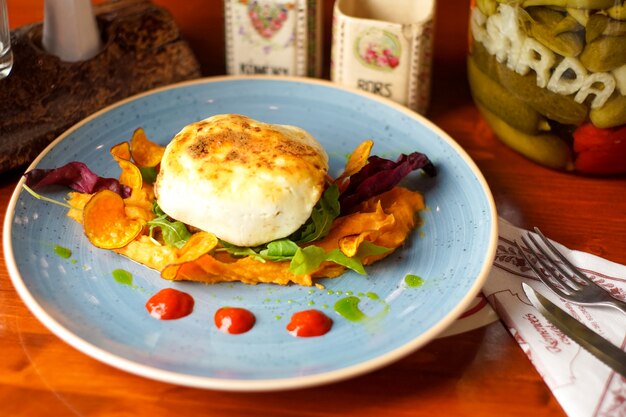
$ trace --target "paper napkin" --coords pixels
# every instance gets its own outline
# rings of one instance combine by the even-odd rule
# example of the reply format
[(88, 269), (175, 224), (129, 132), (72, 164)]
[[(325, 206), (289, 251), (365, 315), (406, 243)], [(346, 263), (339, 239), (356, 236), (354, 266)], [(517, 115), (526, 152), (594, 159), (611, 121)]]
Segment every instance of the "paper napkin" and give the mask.
[[(515, 339), (541, 375), (568, 416), (575, 417), (589, 417), (626, 416), (626, 380), (574, 342), (544, 318), (531, 304), (521, 287), (522, 282), (529, 284), (571, 315), (622, 349), (626, 346), (626, 315), (611, 307), (580, 306), (568, 302), (553, 294), (535, 275), (524, 259), (518, 254), (514, 241), (521, 243), (520, 235), (523, 231), (500, 218), (499, 225), (499, 237), (495, 260), (483, 293)], [(609, 290), (619, 298), (626, 299), (626, 267), (587, 253), (570, 250), (554, 241), (555, 246), (575, 265), (581, 269), (597, 283)]]

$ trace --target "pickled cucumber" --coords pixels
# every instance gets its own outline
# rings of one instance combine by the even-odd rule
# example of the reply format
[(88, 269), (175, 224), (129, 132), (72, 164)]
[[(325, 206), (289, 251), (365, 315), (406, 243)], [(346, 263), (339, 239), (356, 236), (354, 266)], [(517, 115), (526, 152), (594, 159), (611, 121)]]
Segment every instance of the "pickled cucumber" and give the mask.
[(602, 35), (611, 36), (626, 36), (626, 21), (621, 21), (610, 18), (608, 16), (601, 14), (593, 14), (590, 18), (586, 27), (586, 34), (585, 39), (587, 43), (592, 42)]
[(607, 72), (626, 64), (626, 36), (600, 36), (592, 42), (587, 44), (579, 57), (582, 64), (589, 70), (593, 72)]
[[(573, 18), (546, 7), (534, 7), (527, 10), (531, 19), (529, 26), (529, 34), (545, 46), (560, 55), (568, 57), (575, 57), (580, 54), (584, 46), (583, 33), (582, 28)], [(568, 28), (575, 28), (580, 29), (577, 31), (567, 31)]]
[(503, 64), (498, 63), (494, 56), (490, 55), (482, 44), (474, 42), (472, 49), (472, 56), (478, 68), (491, 78), (507, 89), (511, 95), (524, 102), (546, 118), (568, 125), (579, 125), (587, 119), (588, 109), (585, 104), (577, 103), (571, 95), (567, 96), (559, 94), (537, 86), (535, 73), (531, 72), (523, 76), (508, 68)]
[(495, 0), (476, 0), (476, 4), (479, 9), (484, 15), (489, 16), (490, 16), (496, 13), (497, 9), (497, 4)]
[(523, 102), (515, 98), (504, 88), (497, 82), (491, 79), (478, 68), (471, 57), (468, 60), (468, 77), (472, 95), (474, 99), (513, 127), (523, 132), (532, 134), (537, 133), (541, 130), (548, 130), (549, 126), (546, 120), (539, 113)]
[[(615, 5), (615, 0), (525, 0), (521, 3), (523, 7), (538, 6), (554, 6), (566, 8), (587, 9), (606, 9)], [(507, 2), (507, 0), (498, 0), (501, 2)]]
[(555, 35), (557, 35), (568, 32), (580, 32), (584, 30), (584, 26), (579, 23), (575, 18), (570, 15), (566, 15), (554, 28), (553, 31)]
[(546, 89), (538, 87), (536, 83), (536, 75), (532, 73), (522, 76), (500, 64), (499, 68), (499, 78), (504, 86), (511, 91), (514, 96), (524, 101), (547, 118), (558, 122), (562, 124), (579, 125), (586, 120), (588, 113), (588, 109), (586, 105), (576, 102), (573, 96), (567, 96), (552, 92)]
[(568, 8), (567, 11), (570, 16), (577, 21), (580, 25), (585, 26), (587, 25), (589, 17), (590, 17), (590, 11), (588, 10), (576, 9), (572, 8)]
[(497, 136), (503, 142), (508, 146), (532, 160), (539, 163), (556, 169), (573, 170), (572, 154), (568, 145), (556, 135), (546, 133), (537, 135), (530, 135), (519, 131), (510, 126), (501, 119), (479, 104), (477, 106), (484, 118)]
[(626, 20), (626, 3), (622, 3), (622, 5), (616, 5), (612, 7), (607, 10), (607, 14), (612, 18), (618, 20)]
[(603, 34), (608, 24), (609, 19), (608, 16), (600, 14), (595, 14), (590, 16), (587, 24), (585, 28), (586, 29), (585, 38), (586, 43), (592, 42)]
[(592, 123), (597, 127), (602, 128), (610, 128), (626, 124), (626, 96), (616, 93), (600, 108), (591, 110), (589, 115)]
[(603, 35), (610, 36), (626, 36), (626, 22), (614, 19), (608, 19), (607, 25), (604, 31), (603, 30)]

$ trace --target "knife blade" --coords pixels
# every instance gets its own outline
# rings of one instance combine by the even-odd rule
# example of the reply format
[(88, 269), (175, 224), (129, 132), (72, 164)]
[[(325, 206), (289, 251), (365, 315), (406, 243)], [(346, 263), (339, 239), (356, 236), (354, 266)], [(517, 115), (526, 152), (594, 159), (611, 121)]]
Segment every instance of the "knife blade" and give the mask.
[(547, 319), (571, 339), (608, 366), (626, 378), (626, 352), (625, 352), (586, 326), (575, 319), (553, 303), (540, 293), (525, 283), (522, 284), (523, 289), (533, 306)]

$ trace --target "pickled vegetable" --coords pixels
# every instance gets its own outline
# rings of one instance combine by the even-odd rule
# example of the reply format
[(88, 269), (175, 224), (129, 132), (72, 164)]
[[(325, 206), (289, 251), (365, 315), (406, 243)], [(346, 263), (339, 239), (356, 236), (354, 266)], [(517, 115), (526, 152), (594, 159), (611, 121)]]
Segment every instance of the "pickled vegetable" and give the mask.
[(588, 23), (588, 20), (590, 16), (590, 11), (588, 10), (579, 9), (571, 8), (567, 8), (566, 10), (569, 15), (578, 22), (581, 26), (586, 27)]
[(579, 57), (582, 64), (589, 70), (593, 72), (608, 72), (626, 64), (626, 36), (602, 36), (587, 44), (585, 48)]
[(626, 20), (626, 3), (622, 2), (622, 4), (620, 5), (616, 5), (608, 9), (607, 12), (610, 17), (617, 20)]
[(492, 78), (496, 80), (509, 91), (512, 96), (524, 102), (547, 118), (563, 124), (579, 125), (587, 119), (588, 109), (586, 105), (576, 102), (573, 96), (567, 96), (551, 92), (547, 89), (538, 87), (533, 73), (522, 76), (511, 70), (504, 65), (497, 62), (494, 56), (490, 55), (482, 45), (475, 43), (472, 51), (472, 55), (478, 67)]
[[(525, 0), (521, 3), (523, 7), (538, 6), (556, 6), (566, 8), (589, 9), (605, 9), (614, 6), (616, 0)], [(498, 0), (502, 2), (507, 2), (507, 0)]]
[(538, 41), (556, 53), (568, 57), (573, 57), (579, 55), (583, 49), (584, 45), (584, 40), (582, 26), (572, 18), (562, 13), (546, 7), (530, 8), (528, 11), (531, 18), (529, 32)]
[(508, 124), (516, 129), (530, 134), (537, 133), (541, 130), (549, 130), (549, 126), (546, 120), (539, 113), (522, 101), (513, 96), (503, 87), (480, 70), (471, 57), (468, 61), (468, 77), (472, 94), (475, 100), (502, 119)]
[(590, 43), (602, 35), (606, 28), (608, 24), (609, 18), (605, 15), (599, 14), (595, 14), (590, 16), (587, 23), (585, 27), (585, 42)]
[(601, 129), (591, 124), (585, 124), (577, 129), (573, 134), (574, 142), (573, 146), (574, 150), (577, 154), (575, 162), (575, 167), (577, 171), (591, 174), (614, 174), (626, 172), (626, 126), (610, 129)]
[(477, 6), (481, 11), (481, 12), (487, 16), (492, 16), (495, 12), (496, 14), (497, 4), (495, 0), (476, 0), (476, 4)]
[(476, 104), (481, 113), (496, 135), (508, 146), (532, 160), (546, 166), (557, 169), (568, 170), (573, 170), (572, 155), (569, 146), (561, 139), (557, 135), (551, 134), (530, 135), (519, 131), (515, 129), (479, 104)]
[(468, 60), (468, 79), (472, 95), (481, 113), (494, 132), (504, 143), (534, 161), (553, 168), (591, 174), (626, 174), (626, 0), (494, 0), (473, 0), (470, 24), (471, 33), (470, 56)]
[(590, 110), (590, 121), (596, 126), (602, 128), (610, 128), (626, 124), (626, 96), (619, 94), (615, 94), (602, 108)]

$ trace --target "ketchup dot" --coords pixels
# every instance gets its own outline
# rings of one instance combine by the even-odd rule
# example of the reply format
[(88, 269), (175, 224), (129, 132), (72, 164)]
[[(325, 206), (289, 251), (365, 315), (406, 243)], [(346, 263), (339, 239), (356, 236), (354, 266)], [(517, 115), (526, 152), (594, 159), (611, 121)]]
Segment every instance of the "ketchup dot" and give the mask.
[(222, 307), (217, 310), (214, 316), (214, 323), (220, 331), (231, 334), (240, 334), (249, 331), (254, 325), (256, 320), (254, 314), (245, 309), (233, 307)]
[(146, 308), (152, 317), (162, 320), (167, 320), (178, 319), (187, 316), (192, 312), (194, 304), (194, 300), (189, 294), (170, 288), (165, 288), (158, 292), (149, 299), (145, 305)]
[(331, 328), (333, 323), (331, 319), (319, 310), (312, 309), (294, 313), (289, 323), (286, 328), (290, 334), (296, 337), (312, 337), (321, 336), (327, 333)]

